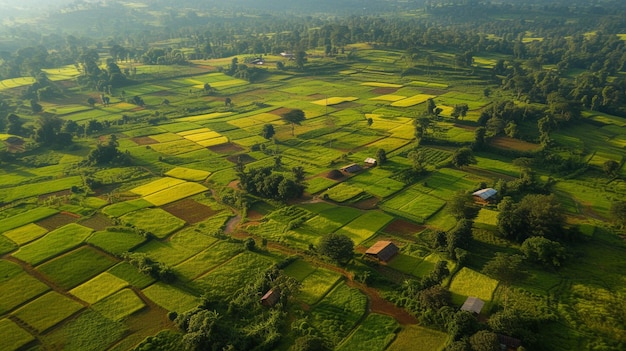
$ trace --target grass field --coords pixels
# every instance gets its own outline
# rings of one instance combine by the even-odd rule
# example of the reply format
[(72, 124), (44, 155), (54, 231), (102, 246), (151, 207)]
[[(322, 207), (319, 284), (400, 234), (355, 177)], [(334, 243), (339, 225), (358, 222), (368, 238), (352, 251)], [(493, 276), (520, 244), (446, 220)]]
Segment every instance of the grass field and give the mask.
[(204, 181), (212, 173), (205, 171), (182, 167), (177, 167), (165, 173), (165, 175), (175, 178), (191, 181)]
[(470, 296), (477, 297), (486, 302), (488, 302), (492, 300), (494, 292), (498, 285), (498, 281), (479, 273), (464, 266), (453, 278), (449, 288), (453, 295), (453, 302), (458, 305), (462, 305), (466, 298)]
[(322, 193), (322, 195), (326, 195), (332, 200), (338, 202), (344, 202), (349, 200), (363, 193), (363, 189), (343, 183), (340, 183), (335, 186)]
[[(146, 208), (125, 215), (119, 218), (123, 222), (147, 233), (150, 233), (158, 238), (163, 238), (181, 228), (185, 225), (185, 221), (174, 216), (159, 208)], [(159, 218), (158, 223), (153, 220), (157, 218)]]
[(369, 314), (365, 320), (360, 324), (352, 334), (341, 343), (337, 349), (339, 351), (359, 351), (363, 350), (382, 351), (386, 349), (389, 344), (393, 341), (396, 336), (396, 330), (400, 327), (395, 319), (389, 316), (377, 314)]
[(107, 318), (115, 321), (119, 321), (144, 308), (146, 306), (141, 299), (130, 289), (122, 289), (116, 293), (99, 301), (92, 306), (92, 309), (100, 313)]
[(14, 263), (4, 260), (0, 260), (0, 295), (3, 297), (0, 300), (0, 313), (4, 314), (25, 302), (38, 296), (49, 290), (48, 286), (29, 274), (23, 271), (21, 267)]
[(113, 255), (119, 255), (136, 247), (146, 241), (145, 237), (130, 230), (100, 231), (94, 233), (87, 239), (87, 243), (95, 246)]
[(339, 343), (351, 330), (362, 317), (365, 313), (367, 302), (367, 298), (359, 290), (350, 288), (344, 284), (339, 284), (314, 307), (311, 312), (311, 325), (334, 344)]
[(407, 326), (403, 326), (396, 338), (387, 350), (390, 351), (402, 351), (406, 350), (425, 351), (441, 351), (447, 343), (448, 337), (446, 333), (441, 332), (415, 325), (411, 325)]
[(381, 204), (380, 207), (386, 211), (411, 219), (419, 223), (423, 223), (425, 221), (438, 211), (445, 205), (445, 201), (417, 190), (418, 187), (411, 187), (402, 192)]
[[(6, 232), (12, 229), (27, 225), (31, 223), (51, 216), (59, 212), (58, 210), (45, 207), (37, 207), (37, 208), (21, 213), (11, 217), (0, 220), (0, 233)], [(13, 234), (9, 234), (14, 236), (16, 240), (14, 240), (17, 244), (32, 241), (28, 240), (33, 236), (37, 236), (42, 230), (35, 227), (30, 226), (22, 231), (17, 231)], [(6, 236), (13, 240), (12, 237), (5, 234)], [(25, 239), (19, 238), (25, 235)], [(31, 229), (35, 234), (30, 233)]]
[(134, 287), (142, 289), (150, 285), (156, 281), (151, 277), (138, 271), (137, 268), (131, 265), (127, 262), (123, 261), (111, 268), (107, 272), (119, 278), (125, 280), (129, 284)]
[(42, 262), (55, 256), (65, 252), (79, 245), (92, 234), (92, 230), (77, 224), (71, 223), (49, 233), (37, 240), (21, 247), (13, 256), (34, 265)]
[(127, 282), (109, 273), (105, 272), (69, 291), (69, 292), (82, 300), (91, 304), (95, 303), (116, 292), (127, 286)]
[(136, 187), (130, 190), (132, 192), (141, 196), (145, 196), (156, 193), (163, 190), (167, 189), (180, 184), (185, 183), (185, 180), (168, 177), (165, 177), (160, 179), (153, 181), (147, 184)]
[(144, 294), (158, 305), (169, 311), (184, 312), (197, 306), (200, 300), (197, 297), (190, 294), (171, 285), (158, 282), (144, 289), (143, 290)]
[(108, 216), (113, 217), (117, 217), (122, 216), (128, 213), (153, 206), (152, 203), (140, 198), (141, 199), (136, 199), (112, 204), (104, 208), (102, 212)]
[[(56, 292), (51, 291), (29, 303), (23, 307), (13, 312), (12, 315), (23, 321), (40, 333), (44, 332), (83, 308), (83, 305), (71, 299)], [(40, 313), (45, 310), (47, 313)]]
[(37, 270), (43, 273), (61, 287), (65, 289), (69, 289), (74, 287), (113, 266), (117, 261), (101, 253), (97, 250), (87, 246), (85, 246), (49, 261), (37, 267)]
[(157, 192), (152, 193), (144, 197), (144, 201), (145, 200), (156, 206), (161, 206), (190, 196), (195, 195), (208, 190), (206, 187), (196, 183), (188, 182), (178, 184)]
[(366, 240), (373, 235), (380, 229), (393, 219), (393, 217), (383, 212), (377, 211), (368, 211), (352, 221), (336, 232), (348, 236), (357, 245)]
[(0, 319), (0, 333), (3, 337), (3, 348), (8, 351), (17, 350), (36, 339), (29, 333), (10, 320), (5, 318), (2, 319)]

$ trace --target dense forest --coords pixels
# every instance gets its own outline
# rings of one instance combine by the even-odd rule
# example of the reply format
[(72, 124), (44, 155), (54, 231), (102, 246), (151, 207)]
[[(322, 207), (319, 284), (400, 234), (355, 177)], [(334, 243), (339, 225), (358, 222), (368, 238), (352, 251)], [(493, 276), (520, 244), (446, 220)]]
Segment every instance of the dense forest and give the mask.
[[(41, 6), (36, 1), (0, 2), (0, 277), (0, 292), (8, 297), (0, 307), (0, 334), (12, 350), (77, 349), (100, 350), (460, 350), (620, 350), (626, 345), (626, 292), (623, 278), (626, 229), (626, 6), (618, 1), (480, 1), (476, 0), (296, 2), (283, 0), (253, 1), (58, 1)], [(382, 244), (391, 254), (371, 251)]]

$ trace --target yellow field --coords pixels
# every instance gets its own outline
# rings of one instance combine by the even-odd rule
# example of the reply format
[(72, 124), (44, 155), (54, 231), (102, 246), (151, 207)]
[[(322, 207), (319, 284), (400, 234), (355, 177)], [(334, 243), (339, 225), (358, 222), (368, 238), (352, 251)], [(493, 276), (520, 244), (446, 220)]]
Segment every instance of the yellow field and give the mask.
[(32, 84), (35, 82), (35, 79), (31, 77), (22, 77), (18, 78), (8, 79), (0, 81), (0, 91), (3, 90), (13, 88), (20, 87)]
[(141, 196), (145, 196), (161, 191), (179, 184), (184, 183), (183, 180), (167, 177), (165, 177), (147, 184), (131, 189), (130, 191)]
[(177, 121), (182, 121), (191, 122), (208, 120), (209, 119), (222, 117), (227, 116), (232, 114), (232, 112), (214, 112), (216, 113), (212, 113), (201, 115), (185, 117), (177, 119)]
[(176, 134), (172, 133), (162, 133), (164, 134), (151, 135), (150, 138), (155, 140), (161, 143), (165, 143), (173, 141), (181, 140), (183, 138), (182, 137)]
[(395, 102), (391, 104), (391, 106), (402, 107), (408, 107), (416, 105), (424, 102), (431, 98), (435, 98), (436, 96), (435, 95), (423, 94), (418, 94), (411, 97), (401, 100)]
[(173, 186), (152, 194), (145, 196), (144, 199), (149, 202), (156, 206), (161, 206), (205, 191), (208, 189), (200, 184), (182, 181), (182, 183)]
[(229, 142), (228, 138), (224, 136), (220, 136), (220, 137), (204, 140), (197, 142), (197, 144), (202, 145), (200, 146), (207, 147), (214, 146), (224, 144)]
[(211, 172), (182, 167), (177, 167), (165, 173), (165, 175), (176, 178), (192, 181), (204, 181), (211, 173)]
[(230, 121), (228, 123), (239, 128), (245, 128), (252, 127), (252, 126), (265, 124), (264, 122), (257, 120), (254, 119), (250, 117), (244, 117), (246, 118), (242, 118)]
[(209, 131), (205, 132), (193, 134), (192, 134), (184, 136), (185, 138), (186, 139), (195, 142), (199, 142), (199, 141), (211, 139), (216, 138), (221, 136), (222, 135), (218, 133), (213, 131)]
[(42, 71), (46, 73), (47, 77), (52, 81), (57, 81), (71, 79), (75, 78), (81, 74), (74, 65), (68, 65), (59, 68), (47, 69), (42, 69)]
[(626, 41), (626, 33), (619, 33), (621, 34), (617, 34), (620, 39), (624, 41)]
[(413, 139), (415, 136), (415, 126), (414, 128), (412, 124), (404, 124), (390, 130), (388, 131), (392, 134), (390, 136), (392, 137), (404, 139)]
[(360, 84), (364, 86), (379, 87), (398, 88), (400, 88), (404, 86), (400, 84), (385, 83), (379, 82), (365, 82)]
[(313, 101), (312, 103), (323, 106), (329, 106), (339, 104), (345, 102), (355, 101), (359, 99), (356, 97), (328, 97), (330, 98)]
[(250, 117), (254, 119), (263, 122), (271, 122), (280, 119), (281, 117), (275, 114), (269, 113), (261, 113)]
[(393, 102), (405, 99), (407, 98), (406, 96), (396, 95), (381, 95), (381, 96), (370, 98), (370, 100), (374, 100), (389, 101)]
[(201, 133), (209, 132), (213, 131), (211, 129), (207, 128), (198, 128), (200, 129), (196, 129), (184, 131), (175, 134), (181, 135), (179, 136), (184, 136)]
[(71, 290), (70, 293), (87, 302), (92, 304), (120, 290), (129, 284), (125, 281), (109, 273), (105, 272)]
[(452, 293), (466, 297), (473, 296), (487, 302), (492, 300), (493, 294), (498, 285), (498, 281), (478, 272), (465, 267), (463, 267), (454, 277), (449, 289)]

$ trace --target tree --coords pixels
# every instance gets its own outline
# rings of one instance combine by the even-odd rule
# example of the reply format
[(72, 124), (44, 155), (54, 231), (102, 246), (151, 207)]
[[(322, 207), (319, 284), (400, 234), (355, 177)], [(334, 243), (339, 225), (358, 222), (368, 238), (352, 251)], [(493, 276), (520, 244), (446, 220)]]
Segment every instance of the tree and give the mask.
[(382, 148), (377, 151), (376, 158), (378, 165), (383, 165), (385, 162), (386, 164), (387, 158), (386, 151)]
[(449, 213), (458, 220), (464, 218), (468, 218), (469, 212), (468, 210), (473, 203), (473, 199), (471, 194), (464, 191), (459, 191), (453, 196), (447, 204), (447, 208)]
[(430, 115), (435, 115), (436, 103), (435, 103), (433, 98), (429, 98), (427, 101), (427, 114)]
[(60, 118), (51, 116), (41, 116), (37, 119), (36, 126), (34, 137), (35, 141), (48, 145), (52, 144), (57, 142), (57, 137), (61, 130), (63, 122)]
[(455, 341), (461, 340), (462, 338), (473, 334), (479, 329), (478, 322), (472, 313), (465, 311), (457, 311), (454, 315), (448, 326), (448, 332), (452, 340)]
[(301, 166), (297, 166), (292, 168), (292, 173), (296, 182), (297, 183), (301, 183), (304, 181), (305, 177), (305, 172), (303, 167)]
[(451, 163), (456, 167), (460, 168), (467, 165), (476, 163), (476, 160), (471, 149), (467, 147), (463, 147), (458, 149), (453, 153)]
[(368, 127), (371, 127), (373, 123), (373, 119), (370, 117), (371, 118), (367, 118), (367, 123)]
[(96, 102), (95, 98), (91, 97), (90, 96), (87, 100), (87, 102), (89, 105), (89, 106), (93, 108), (94, 107)]
[(232, 99), (230, 97), (226, 97), (225, 100), (225, 106), (230, 107), (232, 106)]
[(292, 136), (294, 136), (295, 124), (300, 125), (302, 121), (306, 120), (304, 111), (303, 111), (299, 109), (294, 109), (282, 115), (282, 118), (287, 122), (291, 124), (292, 128)]
[(33, 99), (31, 99), (30, 102), (30, 106), (33, 113), (39, 113), (43, 111), (43, 107), (39, 104)]
[(354, 242), (350, 238), (342, 234), (331, 233), (324, 236), (320, 239), (318, 246), (318, 252), (340, 263), (346, 263), (353, 258)]
[(331, 349), (325, 340), (317, 336), (311, 335), (306, 335), (296, 339), (294, 344), (290, 349), (290, 351), (330, 351)]
[(527, 239), (522, 243), (521, 248), (522, 253), (524, 254), (529, 261), (540, 263), (546, 265), (551, 265), (556, 267), (560, 266), (566, 257), (565, 248), (559, 243), (555, 241), (552, 241), (543, 237), (532, 237)]
[(451, 114), (455, 119), (461, 118), (462, 119), (466, 116), (468, 111), (469, 111), (469, 107), (468, 104), (464, 103), (462, 104), (457, 104), (455, 105)]
[(476, 333), (469, 338), (469, 342), (471, 346), (472, 351), (500, 351), (501, 347), (498, 335), (492, 332), (485, 330), (481, 330)]
[(301, 50), (296, 52), (295, 59), (296, 66), (301, 70), (304, 69), (304, 65), (306, 62), (306, 52)]
[(610, 208), (610, 212), (613, 222), (617, 224), (618, 226), (623, 228), (626, 224), (626, 201), (622, 200), (617, 200), (612, 203)]
[(611, 177), (615, 177), (617, 176), (617, 172), (619, 169), (619, 163), (613, 160), (608, 160), (603, 163), (603, 170), (607, 175)]
[(267, 139), (268, 140), (272, 138), (275, 134), (275, 130), (272, 124), (265, 124), (263, 127), (262, 134), (263, 138)]
[(486, 133), (487, 131), (485, 127), (481, 126), (475, 129), (474, 136), (475, 134), (473, 148), (476, 150), (480, 150), (484, 147), (486, 140)]
[(206, 83), (203, 85), (203, 89), (205, 93), (207, 93), (211, 91), (212, 89), (211, 85), (208, 83)]
[(521, 269), (524, 258), (520, 255), (514, 254), (508, 254), (500, 252), (497, 252), (495, 256), (484, 265), (483, 269), (483, 273), (493, 278), (498, 280), (503, 284), (507, 286), (513, 282), (522, 280), (527, 277), (527, 273)]

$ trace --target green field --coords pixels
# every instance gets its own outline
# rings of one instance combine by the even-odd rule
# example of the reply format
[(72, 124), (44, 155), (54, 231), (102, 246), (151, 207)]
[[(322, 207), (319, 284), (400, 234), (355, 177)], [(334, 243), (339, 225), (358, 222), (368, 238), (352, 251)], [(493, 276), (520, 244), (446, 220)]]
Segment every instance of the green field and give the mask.
[(109, 273), (105, 272), (69, 291), (71, 293), (82, 300), (92, 304), (101, 300), (127, 286), (127, 282)]
[(445, 333), (410, 324), (409, 326), (404, 326), (398, 334), (396, 338), (387, 350), (394, 351), (403, 351), (409, 349), (419, 351), (439, 351), (443, 349), (446, 344), (448, 337)]
[[(146, 208), (125, 215), (119, 218), (122, 222), (159, 238), (163, 238), (181, 228), (185, 225), (185, 221), (174, 216), (159, 208), (152, 209), (150, 208)], [(158, 218), (158, 222), (154, 221)]]
[(113, 266), (117, 261), (101, 253), (97, 250), (87, 246), (84, 246), (45, 263), (37, 267), (37, 270), (44, 274), (61, 287), (65, 289), (69, 289), (74, 287)]
[(69, 250), (79, 245), (92, 234), (92, 230), (77, 224), (72, 223), (50, 232), (39, 239), (21, 247), (13, 256), (31, 264), (37, 264)]
[(25, 330), (21, 328), (16, 324), (8, 319), (4, 318), (0, 320), (0, 333), (3, 337), (3, 348), (11, 351), (20, 349), (23, 346), (35, 340), (33, 336)]
[(462, 304), (466, 298), (471, 296), (476, 297), (486, 302), (492, 301), (494, 292), (498, 285), (498, 281), (479, 273), (464, 266), (453, 278), (449, 288), (453, 295), (453, 300), (455, 304)]
[(131, 289), (122, 289), (122, 290), (99, 301), (92, 306), (92, 309), (100, 313), (107, 318), (115, 321), (119, 321), (144, 308), (146, 306), (141, 299)]
[[(85, 307), (78, 302), (60, 294), (52, 291), (40, 297), (21, 308), (13, 312), (12, 316), (16, 317), (35, 329), (38, 333), (42, 333)], [(41, 311), (46, 311), (46, 313), (41, 313)]]
[(347, 336), (350, 331), (363, 316), (365, 313), (367, 302), (366, 296), (362, 294), (359, 290), (350, 288), (344, 284), (339, 284), (315, 306), (311, 312), (311, 325), (320, 332), (333, 343), (337, 343)]
[(339, 351), (346, 351), (351, 350), (358, 351), (367, 349), (373, 351), (378, 350), (383, 351), (396, 338), (396, 330), (400, 327), (394, 318), (385, 315), (375, 314), (369, 314), (366, 319), (362, 322), (350, 336), (344, 340), (337, 349)]
[(199, 301), (197, 297), (175, 287), (170, 285), (156, 282), (143, 290), (144, 294), (158, 305), (169, 311), (184, 312), (198, 305)]

